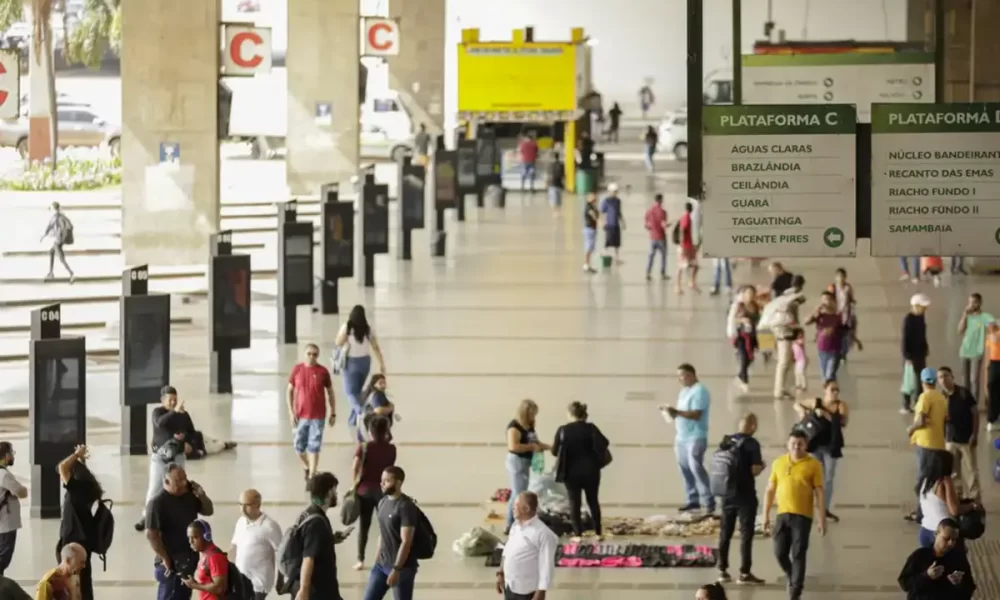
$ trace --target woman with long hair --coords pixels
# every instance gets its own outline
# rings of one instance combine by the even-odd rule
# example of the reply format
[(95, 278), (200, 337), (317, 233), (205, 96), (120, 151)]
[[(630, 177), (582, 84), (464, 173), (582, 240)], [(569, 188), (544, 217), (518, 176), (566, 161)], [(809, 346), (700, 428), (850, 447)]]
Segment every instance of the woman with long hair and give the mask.
[(85, 464), (90, 452), (86, 446), (80, 445), (65, 459), (57, 467), (61, 482), (66, 492), (62, 510), (59, 539), (57, 543), (56, 553), (57, 558), (65, 545), (78, 542), (87, 552), (86, 562), (79, 575), (79, 580), (82, 600), (94, 600), (91, 561), (98, 535), (93, 505), (103, 499), (104, 491), (94, 475)]
[(758, 348), (757, 325), (761, 315), (761, 310), (756, 301), (756, 289), (752, 286), (743, 286), (740, 290), (737, 298), (731, 307), (728, 319), (727, 334), (736, 351), (739, 367), (737, 379), (743, 393), (749, 393), (749, 369), (754, 359), (755, 353)]
[(836, 380), (827, 380), (824, 385), (824, 396), (808, 403), (796, 403), (795, 408), (800, 421), (805, 420), (812, 413), (816, 419), (814, 423), (819, 425), (816, 435), (809, 444), (809, 452), (823, 465), (826, 515), (827, 521), (840, 522), (839, 517), (831, 511), (837, 465), (845, 445), (844, 434), (849, 418), (849, 406), (839, 397), (840, 387)]
[(373, 353), (377, 361), (380, 373), (385, 374), (385, 363), (376, 337), (366, 317), (364, 306), (357, 305), (352, 308), (347, 321), (338, 332), (335, 342), (339, 350), (338, 359), (343, 359), (343, 376), (345, 393), (352, 408), (348, 420), (348, 427), (353, 431), (364, 424), (358, 421), (364, 418), (364, 400), (361, 394), (365, 382), (371, 370), (371, 360)]
[(510, 480), (511, 492), (506, 515), (505, 532), (509, 532), (514, 521), (513, 508), (517, 496), (528, 489), (533, 453), (547, 450), (550, 446), (539, 442), (535, 429), (535, 424), (538, 411), (538, 406), (533, 400), (525, 399), (520, 402), (515, 417), (507, 424), (506, 435), (507, 449), (506, 466)]
[(396, 448), (391, 442), (389, 420), (382, 416), (374, 416), (369, 422), (368, 434), (371, 441), (359, 443), (352, 466), (356, 488), (356, 496), (360, 509), (357, 556), (359, 561), (353, 566), (356, 571), (364, 569), (365, 551), (372, 522), (373, 514), (382, 496), (380, 484), (383, 471), (388, 467), (395, 465), (397, 454)]
[(570, 517), (574, 533), (574, 542), (578, 543), (582, 535), (581, 512), (581, 497), (585, 495), (598, 540), (602, 540), (601, 510), (598, 495), (600, 484), (601, 469), (609, 463), (609, 442), (596, 425), (588, 422), (587, 405), (579, 402), (572, 402), (568, 408), (569, 422), (558, 429), (551, 447), (552, 453), (558, 457), (556, 480), (566, 485), (570, 507)]
[(364, 416), (362, 422), (363, 427), (358, 427), (358, 441), (362, 442), (366, 439), (362, 431), (369, 432), (372, 420), (377, 417), (384, 417), (387, 421), (390, 430), (389, 441), (392, 439), (391, 432), (392, 423), (396, 416), (394, 403), (390, 401), (386, 393), (387, 383), (386, 377), (382, 373), (372, 374), (368, 384), (364, 388), (361, 395), (364, 403)]
[(935, 533), (939, 524), (945, 519), (956, 518), (977, 508), (975, 502), (960, 503), (952, 478), (954, 463), (953, 454), (944, 450), (929, 450), (923, 466), (923, 471), (916, 489), (921, 516), (918, 540), (921, 547), (931, 547), (934, 543)]

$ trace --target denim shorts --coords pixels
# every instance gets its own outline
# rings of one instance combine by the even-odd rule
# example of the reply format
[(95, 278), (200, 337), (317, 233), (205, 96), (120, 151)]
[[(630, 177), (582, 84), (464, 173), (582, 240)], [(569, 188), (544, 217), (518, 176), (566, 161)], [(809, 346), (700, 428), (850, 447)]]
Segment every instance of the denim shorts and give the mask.
[(584, 228), (583, 232), (584, 236), (584, 246), (585, 252), (589, 253), (594, 251), (596, 244), (596, 229), (590, 228)]
[(305, 453), (318, 454), (321, 448), (323, 437), (325, 421), (322, 419), (300, 419), (296, 427), (294, 439), (294, 446), (296, 453), (301, 454)]

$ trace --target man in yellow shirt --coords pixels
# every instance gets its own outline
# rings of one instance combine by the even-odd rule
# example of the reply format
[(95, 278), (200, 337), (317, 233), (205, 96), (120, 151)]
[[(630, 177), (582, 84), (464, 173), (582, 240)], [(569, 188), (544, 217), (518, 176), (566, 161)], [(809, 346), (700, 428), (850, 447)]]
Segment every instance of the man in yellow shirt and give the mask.
[(70, 543), (61, 548), (60, 555), (61, 561), (59, 565), (45, 574), (37, 585), (36, 600), (81, 600), (81, 593), (78, 576), (87, 561), (87, 552), (80, 544)]
[[(914, 420), (907, 430), (910, 441), (917, 449), (917, 483), (922, 479), (927, 461), (934, 451), (946, 451), (945, 426), (948, 414), (948, 400), (937, 388), (937, 370), (927, 366), (920, 373), (922, 391), (914, 408)], [(918, 511), (907, 516), (907, 520), (915, 520), (920, 523), (919, 501), (917, 501)]]
[[(772, 534), (776, 559), (787, 577), (790, 600), (800, 600), (804, 585), (807, 553), (814, 512), (818, 517), (817, 528), (821, 536), (826, 534), (826, 513), (823, 470), (821, 463), (807, 452), (808, 439), (805, 433), (795, 430), (790, 434), (787, 445), (788, 453), (774, 460), (764, 501), (763, 530)], [(771, 532), (770, 512), (777, 497), (778, 504), (774, 528)]]

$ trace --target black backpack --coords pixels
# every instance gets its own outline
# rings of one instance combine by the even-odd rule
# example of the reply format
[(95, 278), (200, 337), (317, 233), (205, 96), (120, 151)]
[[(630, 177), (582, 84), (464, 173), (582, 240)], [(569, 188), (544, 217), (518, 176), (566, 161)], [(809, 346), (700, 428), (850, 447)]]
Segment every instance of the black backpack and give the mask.
[(419, 516), (418, 524), (415, 528), (411, 553), (417, 560), (426, 560), (432, 558), (434, 554), (438, 540), (436, 534), (432, 525), (427, 517), (412, 498), (410, 499)]
[(735, 441), (729, 436), (725, 436), (720, 444), (719, 448), (713, 453), (708, 471), (709, 476), (710, 490), (713, 496), (723, 498), (732, 496), (735, 491), (736, 484), (740, 475), (742, 453), (741, 448), (745, 437)]
[(674, 245), (681, 245), (681, 230), (679, 222), (674, 225), (671, 233), (672, 241)]
[(92, 553), (98, 555), (102, 562), (103, 570), (106, 571), (106, 554), (110, 550), (114, 536), (115, 520), (112, 511), (113, 505), (113, 501), (109, 499), (103, 499), (98, 501), (96, 510), (94, 514), (95, 532), (95, 540), (87, 540)]
[(293, 525), (286, 529), (276, 552), (277, 570), (277, 579), (275, 589), (279, 595), (290, 594), (295, 584), (298, 580), (303, 558), (304, 535), (303, 528), (310, 521), (323, 518), (323, 515), (312, 513), (303, 513)]
[[(219, 600), (254, 600), (255, 596), (253, 585), (249, 578), (238, 569), (233, 562), (227, 560), (228, 565), (227, 576), (227, 584), (225, 590)], [(206, 575), (210, 575), (207, 564), (203, 567)], [(225, 556), (225, 553), (219, 553)]]

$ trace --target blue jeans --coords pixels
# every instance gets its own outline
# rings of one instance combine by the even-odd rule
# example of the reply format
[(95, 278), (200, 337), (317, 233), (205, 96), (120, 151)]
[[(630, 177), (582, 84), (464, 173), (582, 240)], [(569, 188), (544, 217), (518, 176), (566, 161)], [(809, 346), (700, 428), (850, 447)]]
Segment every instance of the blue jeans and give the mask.
[(348, 427), (352, 430), (360, 426), (360, 422), (364, 414), (364, 399), (360, 397), (362, 389), (371, 369), (371, 356), (353, 357), (348, 356), (342, 372), (343, 376), (344, 390), (350, 406), (350, 413), (348, 419)]
[(655, 147), (647, 145), (645, 149), (644, 156), (644, 160), (646, 168), (650, 172), (654, 172), (654, 161), (653, 159), (655, 151)]
[(836, 351), (818, 351), (819, 359), (820, 373), (823, 381), (835, 380), (836, 378), (840, 357), (840, 352)]
[[(391, 571), (391, 566), (385, 567), (375, 564), (371, 569), (368, 581), (363, 596), (363, 600), (382, 600), (390, 588), (387, 582), (388, 575)], [(416, 568), (407, 568), (399, 571), (399, 577), (396, 586), (391, 588), (394, 600), (413, 600)]]
[(666, 250), (666, 240), (651, 240), (646, 272), (647, 277), (650, 273), (653, 266), (655, 256), (658, 251), (661, 255), (660, 270), (661, 276), (666, 274), (667, 253)]
[(951, 265), (950, 270), (952, 274), (958, 273), (964, 270), (964, 257), (958, 256), (952, 256), (951, 259)]
[(513, 512), (513, 508), (516, 496), (520, 493), (528, 490), (531, 463), (531, 459), (526, 459), (508, 452), (506, 462), (506, 466), (510, 479), (510, 483), (511, 495), (508, 504), (506, 516), (506, 526), (509, 530), (514, 521)]
[(562, 200), (562, 189), (558, 187), (552, 186), (548, 186), (548, 196), (550, 204), (553, 208), (557, 208), (561, 206)]
[(677, 439), (675, 447), (676, 458), (685, 486), (685, 490), (688, 504), (694, 504), (711, 510), (715, 510), (715, 499), (711, 493), (708, 475), (703, 464), (704, 458), (707, 448), (707, 439)]
[(525, 182), (529, 183), (528, 189), (532, 191), (534, 190), (534, 184), (536, 173), (536, 167), (535, 163), (526, 163), (522, 165), (521, 189), (525, 190)]
[(838, 459), (830, 455), (829, 447), (822, 447), (817, 449), (812, 454), (814, 458), (821, 463), (823, 467), (824, 481), (824, 495), (827, 511), (830, 510), (834, 488), (834, 482), (837, 469)]
[[(919, 277), (920, 273), (919, 266), (919, 257), (900, 257), (900, 265), (903, 272), (913, 277)], [(912, 271), (910, 267), (910, 261), (912, 261)]]
[(322, 419), (300, 419), (295, 429), (294, 444), (295, 452), (300, 455), (308, 452), (310, 454), (319, 454), (321, 448), (323, 437), (325, 421)]
[(918, 535), (918, 543), (920, 547), (925, 548), (929, 548), (933, 546), (935, 539), (935, 532), (930, 530), (923, 527), (920, 527)]
[(154, 578), (158, 583), (157, 596), (157, 600), (190, 600), (192, 596), (192, 590), (183, 585), (180, 575), (176, 572), (166, 575), (164, 567), (161, 563), (154, 566)]
[(724, 269), (726, 287), (730, 289), (732, 288), (732, 277), (730, 259), (726, 258), (718, 258), (714, 260), (714, 274), (713, 289), (719, 290), (723, 272)]

